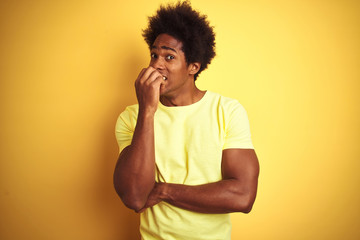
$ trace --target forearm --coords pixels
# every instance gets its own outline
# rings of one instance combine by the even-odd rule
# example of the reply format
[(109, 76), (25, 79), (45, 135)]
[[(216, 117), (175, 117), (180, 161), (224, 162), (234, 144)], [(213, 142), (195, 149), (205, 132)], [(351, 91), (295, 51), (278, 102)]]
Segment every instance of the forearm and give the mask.
[(154, 115), (139, 111), (138, 119), (131, 145), (124, 149), (120, 156), (115, 169), (114, 176), (114, 182), (115, 188), (125, 205), (132, 209), (137, 210), (145, 204), (149, 194), (154, 186), (155, 180), (155, 165), (154, 142)]
[(201, 185), (192, 186), (179, 184), (158, 183), (156, 187), (158, 189), (156, 194), (159, 201), (164, 201), (181, 208), (196, 212), (207, 213), (221, 213), (240, 212), (249, 213), (255, 200), (255, 194), (248, 188), (243, 188), (236, 179), (226, 179), (217, 182)]

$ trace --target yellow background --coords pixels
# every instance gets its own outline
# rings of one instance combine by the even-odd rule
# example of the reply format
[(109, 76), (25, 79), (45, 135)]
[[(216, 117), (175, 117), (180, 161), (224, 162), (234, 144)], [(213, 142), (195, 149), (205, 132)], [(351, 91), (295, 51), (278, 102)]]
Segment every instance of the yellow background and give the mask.
[[(140, 32), (146, 26), (147, 16), (154, 14), (161, 1), (136, 1), (64, 0), (52, 1), (38, 0), (18, 1), (2, 0), (0, 4), (0, 101), (1, 105), (0, 158), (0, 239), (107, 240), (138, 238), (138, 216), (124, 207), (112, 187), (112, 175), (118, 151), (113, 129), (117, 117), (125, 106), (136, 102), (133, 83), (140, 69), (148, 64), (149, 54)], [(360, 96), (360, 1), (339, 0), (247, 1), (219, 1), (193, 0), (192, 6), (207, 14), (217, 33), (217, 56), (208, 69), (199, 76), (198, 86), (239, 100), (248, 111), (254, 143), (261, 165), (261, 172), (258, 196), (252, 212), (248, 215), (237, 213), (232, 215), (234, 239), (360, 239), (360, 173), (360, 130)]]

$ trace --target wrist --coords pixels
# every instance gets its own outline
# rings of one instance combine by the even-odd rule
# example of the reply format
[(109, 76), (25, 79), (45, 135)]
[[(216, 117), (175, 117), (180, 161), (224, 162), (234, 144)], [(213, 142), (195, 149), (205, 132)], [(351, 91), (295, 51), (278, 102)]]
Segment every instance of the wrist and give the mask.
[(159, 199), (163, 200), (161, 201), (166, 201), (170, 199), (170, 185), (166, 183), (157, 183), (158, 186), (157, 186), (159, 190), (158, 193)]
[(156, 110), (155, 111), (152, 109), (148, 107), (149, 108), (144, 107), (140, 107), (139, 105), (139, 109), (138, 116), (140, 119), (153, 119), (155, 114)]

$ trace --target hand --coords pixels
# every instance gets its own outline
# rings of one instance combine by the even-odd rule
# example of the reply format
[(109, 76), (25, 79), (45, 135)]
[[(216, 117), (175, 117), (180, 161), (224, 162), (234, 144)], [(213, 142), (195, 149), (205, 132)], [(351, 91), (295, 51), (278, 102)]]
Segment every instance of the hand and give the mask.
[(153, 206), (157, 204), (163, 200), (163, 198), (165, 191), (166, 183), (155, 183), (153, 190), (151, 191), (149, 195), (146, 203), (143, 208), (136, 212), (139, 213), (140, 213), (144, 211), (148, 208)]
[(136, 93), (139, 105), (139, 110), (149, 112), (147, 113), (153, 114), (156, 112), (159, 101), (160, 95), (160, 87), (164, 80), (162, 75), (153, 67), (149, 66), (148, 68), (143, 68), (135, 82)]

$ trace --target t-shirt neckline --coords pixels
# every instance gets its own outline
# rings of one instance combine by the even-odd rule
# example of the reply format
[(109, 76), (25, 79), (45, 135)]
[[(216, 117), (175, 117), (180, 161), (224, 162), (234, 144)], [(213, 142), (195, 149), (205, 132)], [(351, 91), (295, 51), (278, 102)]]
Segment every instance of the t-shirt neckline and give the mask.
[(199, 105), (203, 102), (204, 102), (208, 95), (209, 95), (209, 91), (205, 90), (205, 93), (201, 99), (196, 102), (189, 105), (179, 106), (166, 106), (161, 103), (161, 101), (159, 101), (159, 105), (161, 108), (168, 109), (187, 109), (195, 107)]

